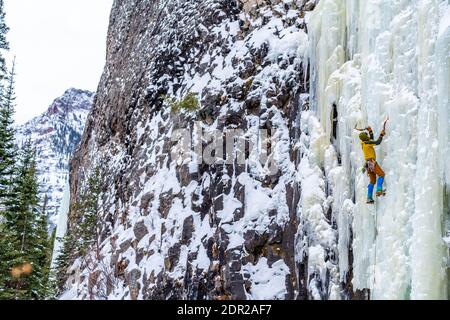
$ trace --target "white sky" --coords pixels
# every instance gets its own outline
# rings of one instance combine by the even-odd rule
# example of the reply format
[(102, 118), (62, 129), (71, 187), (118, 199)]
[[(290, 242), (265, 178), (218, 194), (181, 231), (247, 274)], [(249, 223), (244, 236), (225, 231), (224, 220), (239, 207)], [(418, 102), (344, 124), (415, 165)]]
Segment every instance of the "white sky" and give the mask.
[(96, 91), (99, 80), (104, 67), (106, 47), (106, 38), (110, 12), (113, 0), (4, 0), (6, 16), (6, 21), (10, 29), (8, 36), (11, 49), (10, 55), (16, 55), (17, 70), (16, 87), (17, 103), (15, 119), (18, 124), (22, 123), (45, 111), (53, 100), (63, 94), (65, 90), (71, 87)]

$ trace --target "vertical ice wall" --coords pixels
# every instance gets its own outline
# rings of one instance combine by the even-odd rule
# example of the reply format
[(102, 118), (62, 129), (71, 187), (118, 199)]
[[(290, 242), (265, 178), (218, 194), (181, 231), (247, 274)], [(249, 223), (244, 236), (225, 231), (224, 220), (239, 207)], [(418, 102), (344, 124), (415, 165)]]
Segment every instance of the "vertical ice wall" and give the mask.
[[(444, 199), (446, 187), (449, 181), (449, 94), (450, 60), (449, 39), (449, 0), (365, 0), (321, 0), (309, 19), (309, 29), (311, 40), (311, 105), (328, 139), (340, 157), (340, 168), (332, 168), (333, 172), (338, 172), (342, 182), (332, 185), (334, 216), (340, 230), (345, 228), (342, 224), (351, 223), (353, 230), (353, 290), (370, 289), (374, 299), (443, 299), (447, 297), (447, 268), (448, 251), (443, 240), (447, 216)], [(361, 171), (363, 159), (355, 126), (362, 127), (371, 125), (378, 134), (384, 121), (389, 116), (388, 135), (378, 150), (378, 159), (386, 172), (388, 195), (373, 206), (367, 206), (365, 202), (368, 179)], [(340, 244), (340, 266), (345, 268), (348, 262), (347, 250)], [(348, 212), (349, 202), (353, 202), (353, 219), (340, 219)], [(333, 128), (333, 107), (338, 112), (337, 128)], [(348, 232), (340, 236), (340, 242), (350, 243)], [(323, 144), (322, 157), (329, 151), (329, 144)]]
[(61, 239), (65, 236), (67, 231), (68, 215), (70, 207), (70, 189), (68, 181), (64, 189), (64, 193), (61, 205), (61, 212), (58, 223), (56, 229), (56, 234), (55, 243), (53, 248), (51, 268), (54, 269), (55, 265), (56, 259), (59, 255), (60, 251), (62, 247), (62, 243)]
[(442, 167), (444, 170), (446, 184), (450, 184), (450, 161), (448, 161), (450, 154), (450, 74), (450, 59), (448, 54), (450, 51), (450, 5), (443, 9), (441, 14), (442, 16), (440, 23), (438, 36), (436, 42), (436, 62), (438, 66), (437, 74), (439, 117), (439, 124), (440, 134), (439, 138), (442, 143), (441, 147), (443, 152), (441, 154)]

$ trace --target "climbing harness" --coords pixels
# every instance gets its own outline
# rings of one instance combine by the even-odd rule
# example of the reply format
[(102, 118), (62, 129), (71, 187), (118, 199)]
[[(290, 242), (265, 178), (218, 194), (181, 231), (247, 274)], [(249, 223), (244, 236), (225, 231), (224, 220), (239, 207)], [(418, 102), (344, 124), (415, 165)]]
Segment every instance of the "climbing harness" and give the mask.
[(367, 160), (367, 169), (369, 173), (371, 173), (375, 172), (376, 164), (377, 163), (373, 160), (369, 160), (368, 162)]

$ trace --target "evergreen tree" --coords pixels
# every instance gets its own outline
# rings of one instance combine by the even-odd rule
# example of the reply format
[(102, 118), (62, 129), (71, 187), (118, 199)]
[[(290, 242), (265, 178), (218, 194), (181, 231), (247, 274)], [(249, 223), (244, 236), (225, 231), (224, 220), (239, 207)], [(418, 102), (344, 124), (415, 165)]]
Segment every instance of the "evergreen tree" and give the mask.
[(99, 196), (101, 191), (100, 186), (100, 173), (98, 167), (90, 177), (89, 176), (87, 189), (80, 195), (80, 201), (75, 205), (75, 210), (81, 218), (81, 222), (79, 225), (79, 249), (82, 256), (95, 245), (95, 249), (98, 251), (98, 240), (99, 236), (98, 231), (98, 211), (99, 209), (98, 204)]
[(10, 246), (9, 250), (4, 253), (10, 273), (6, 275), (6, 280), (3, 285), (5, 294), (1, 298), (28, 299), (40, 299), (45, 297), (48, 277), (50, 245), (47, 230), (47, 219), (46, 212), (40, 207), (39, 190), (36, 173), (35, 152), (30, 141), (27, 141), (21, 151), (19, 165), (12, 181), (11, 190), (15, 196), (7, 199), (5, 206), (3, 227), (9, 236)]
[(62, 247), (55, 261), (55, 266), (54, 275), (52, 276), (54, 289), (57, 295), (64, 290), (64, 285), (67, 280), (67, 270), (74, 262), (76, 258), (84, 256), (91, 250), (95, 250), (98, 256), (99, 250), (99, 222), (98, 215), (99, 207), (98, 203), (101, 192), (101, 181), (98, 167), (89, 178), (86, 189), (81, 194), (79, 199), (72, 209), (73, 215), (73, 219), (79, 222), (59, 241), (62, 241)]
[(33, 296), (38, 299), (43, 299), (47, 297), (49, 289), (49, 284), (50, 268), (53, 244), (53, 240), (48, 236), (48, 218), (46, 208), (48, 201), (48, 197), (45, 195), (42, 211), (37, 214), (34, 236), (32, 256), (36, 264), (36, 269), (31, 282), (32, 292)]
[[(57, 241), (56, 235), (57, 229), (55, 228), (52, 232), (51, 236), (50, 237), (50, 249), (49, 256), (50, 254), (49, 266), (46, 291), (45, 298), (51, 300), (56, 298), (57, 296), (57, 288), (58, 284), (56, 280), (56, 273), (54, 265), (52, 264), (53, 260), (53, 255), (55, 243), (56, 239)], [(55, 259), (55, 265), (56, 263), (56, 259)]]
[(6, 38), (7, 33), (9, 30), (5, 22), (4, 1), (0, 0), (0, 212), (2, 209), (2, 201), (5, 196), (10, 176), (11, 175), (14, 156), (13, 154), (14, 144), (13, 118), (14, 106), (14, 99), (8, 99), (15, 94), (9, 95), (8, 92), (14, 92), (14, 66), (9, 76), (8, 87), (13, 90), (5, 90), (3, 82), (7, 76), (6, 65), (4, 55), (4, 51), (9, 49), (9, 45)]
[(54, 295), (56, 296), (63, 291), (65, 283), (67, 279), (67, 271), (74, 261), (77, 255), (77, 248), (78, 244), (72, 233), (69, 233), (61, 239), (58, 239), (62, 242), (62, 246), (55, 261), (55, 268), (53, 271), (54, 274), (52, 276)]
[(15, 63), (7, 77), (8, 83), (6, 90), (2, 88), (2, 97), (0, 105), (0, 210), (7, 197), (15, 196), (10, 194), (9, 186), (11, 182), (11, 178), (14, 170), (15, 159), (17, 155), (15, 145), (14, 137), (15, 131), (13, 125), (14, 121), (13, 118), (15, 106)]
[(18, 265), (21, 261), (16, 248), (20, 245), (15, 234), (5, 227), (3, 223), (0, 226), (0, 232), (1, 236), (0, 243), (0, 299), (12, 299), (16, 298), (16, 291), (12, 287), (12, 265)]
[[(38, 191), (38, 186), (35, 174), (34, 155), (31, 147), (31, 143), (27, 142), (21, 152), (20, 159), (20, 163), (14, 176), (11, 187), (11, 193), (15, 196), (8, 198), (5, 202), (5, 210), (4, 214), (5, 218), (5, 227), (11, 235), (15, 245), (9, 253), (10, 257), (9, 261), (11, 269), (18, 268), (24, 265), (30, 265), (33, 269), (32, 258), (32, 254), (35, 237), (34, 230), (36, 217), (38, 213), (37, 209), (39, 204)], [(16, 299), (31, 298), (31, 287), (28, 275), (23, 275), (19, 272), (17, 276), (12, 275), (8, 282), (8, 286), (11, 290), (15, 290)]]
[[(14, 93), (14, 80), (15, 75), (14, 66), (8, 76), (8, 84), (6, 92), (3, 86), (0, 86), (0, 151), (0, 229), (2, 237), (0, 237), (0, 297), (5, 298), (10, 298), (15, 296), (11, 289), (11, 267), (20, 263), (20, 256), (17, 249), (20, 245), (17, 235), (17, 230), (14, 229), (7, 225), (7, 204), (12, 202), (17, 195), (13, 190), (13, 184), (15, 169), (15, 163), (17, 155), (14, 139), (13, 119), (15, 94)], [(3, 17), (4, 15), (2, 10), (3, 2), (0, 0), (0, 48), (4, 48), (2, 44), (4, 34)], [(0, 59), (0, 68), (4, 60)], [(0, 74), (3, 74), (0, 69)]]
[[(6, 24), (5, 20), (4, 5), (4, 1), (0, 0), (0, 50), (9, 50), (9, 44), (7, 40), (6, 36), (9, 30), (9, 29)], [(3, 80), (3, 76), (5, 75), (6, 71), (6, 66), (5, 59), (1, 53), (0, 56), (0, 80)]]

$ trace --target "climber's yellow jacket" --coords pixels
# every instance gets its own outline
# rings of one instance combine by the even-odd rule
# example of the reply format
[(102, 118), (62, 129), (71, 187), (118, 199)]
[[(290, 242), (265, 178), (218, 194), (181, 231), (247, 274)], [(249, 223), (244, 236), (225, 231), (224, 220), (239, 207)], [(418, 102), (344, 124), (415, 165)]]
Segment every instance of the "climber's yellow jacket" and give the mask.
[(364, 142), (361, 142), (362, 148), (364, 155), (366, 161), (372, 160), (376, 160), (376, 153), (373, 144), (369, 144)]
[(383, 130), (378, 140), (374, 141), (374, 136), (373, 132), (371, 128), (366, 129), (368, 130), (369, 134), (365, 132), (361, 133), (360, 136), (361, 144), (364, 155), (366, 161), (372, 160), (376, 160), (376, 154), (374, 146), (376, 145), (380, 145), (382, 142), (383, 138), (385, 134)]

